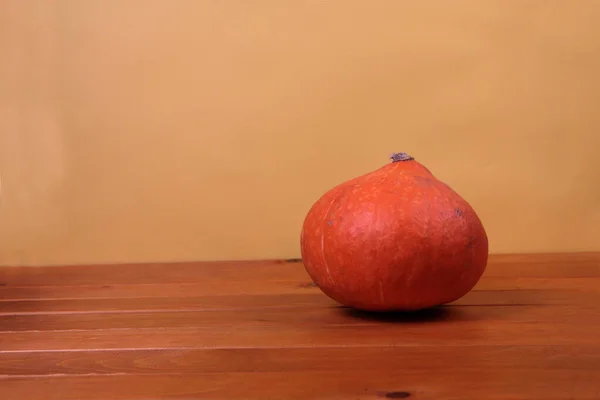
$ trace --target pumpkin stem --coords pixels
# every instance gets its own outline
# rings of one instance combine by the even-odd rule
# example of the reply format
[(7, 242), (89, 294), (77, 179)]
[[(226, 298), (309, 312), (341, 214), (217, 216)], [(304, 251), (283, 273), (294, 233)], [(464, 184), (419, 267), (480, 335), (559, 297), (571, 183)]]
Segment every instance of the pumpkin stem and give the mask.
[(391, 158), (392, 162), (395, 162), (412, 160), (414, 159), (413, 157), (405, 153), (401, 152), (402, 153), (393, 153), (390, 158)]

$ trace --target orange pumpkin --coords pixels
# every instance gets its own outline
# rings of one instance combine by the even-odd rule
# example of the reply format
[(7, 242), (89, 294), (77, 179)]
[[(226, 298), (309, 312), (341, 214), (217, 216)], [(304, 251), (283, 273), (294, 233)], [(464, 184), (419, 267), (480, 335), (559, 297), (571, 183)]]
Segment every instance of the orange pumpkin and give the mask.
[(344, 305), (362, 310), (381, 311), (418, 310), (453, 302), (468, 293), (480, 279), (486, 267), (488, 256), (488, 238), (480, 219), (469, 203), (448, 186), (434, 177), (429, 170), (404, 152), (392, 155), (392, 162), (376, 170), (338, 185), (323, 195), (310, 209), (303, 224), (301, 235), (301, 253), (305, 268), (316, 285), (329, 297)]

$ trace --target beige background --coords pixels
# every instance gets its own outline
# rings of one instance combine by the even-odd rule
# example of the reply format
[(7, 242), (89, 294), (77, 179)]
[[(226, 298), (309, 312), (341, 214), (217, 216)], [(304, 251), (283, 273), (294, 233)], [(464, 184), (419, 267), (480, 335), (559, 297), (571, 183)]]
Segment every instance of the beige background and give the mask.
[(392, 151), (408, 151), (472, 203), (487, 227), (492, 252), (519, 252), (600, 250), (600, 1), (384, 1), (100, 0), (44, 1), (0, 0), (0, 264), (19, 265), (95, 262), (298, 257), (300, 225), (307, 210), (321, 193), (339, 182), (381, 166)]

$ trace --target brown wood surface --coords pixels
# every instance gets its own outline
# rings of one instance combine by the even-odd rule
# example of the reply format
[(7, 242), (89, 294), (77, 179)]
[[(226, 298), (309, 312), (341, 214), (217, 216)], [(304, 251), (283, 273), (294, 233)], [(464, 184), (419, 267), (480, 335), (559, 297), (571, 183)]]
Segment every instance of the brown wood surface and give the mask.
[(0, 269), (0, 400), (93, 399), (374, 399), (380, 398), (455, 399), (600, 399), (600, 253), (492, 255), (485, 276), (472, 292), (449, 306), (412, 314), (376, 315), (349, 310), (328, 299), (311, 283), (301, 263), (294, 260), (130, 265), (58, 266), (39, 268), (4, 267)]

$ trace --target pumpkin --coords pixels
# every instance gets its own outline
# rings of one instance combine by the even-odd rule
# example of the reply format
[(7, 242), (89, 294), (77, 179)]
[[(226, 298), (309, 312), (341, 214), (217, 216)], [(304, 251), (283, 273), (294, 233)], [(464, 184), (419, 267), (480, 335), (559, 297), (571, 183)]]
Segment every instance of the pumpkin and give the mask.
[(324, 194), (309, 210), (302, 227), (300, 241), (303, 264), (310, 277), (325, 295), (346, 306), (369, 311), (405, 311), (426, 309), (455, 301), (467, 294), (477, 283), (485, 271), (488, 257), (488, 237), (480, 219), (470, 204), (446, 184), (437, 179), (428, 169), (405, 152), (391, 155), (391, 162), (373, 171), (341, 183)]

